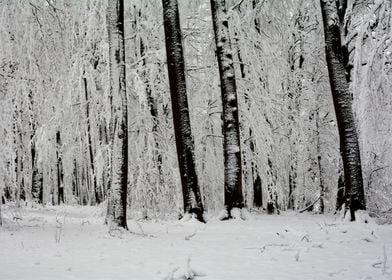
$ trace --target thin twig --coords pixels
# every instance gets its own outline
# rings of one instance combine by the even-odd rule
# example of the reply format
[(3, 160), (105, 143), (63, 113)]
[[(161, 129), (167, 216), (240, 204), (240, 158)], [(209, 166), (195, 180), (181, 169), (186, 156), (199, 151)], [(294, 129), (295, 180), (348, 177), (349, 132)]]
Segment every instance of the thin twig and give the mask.
[(302, 213), (309, 209), (313, 206), (314, 206), (315, 203), (320, 200), (321, 196), (319, 196), (313, 203), (298, 211), (300, 212), (298, 213)]

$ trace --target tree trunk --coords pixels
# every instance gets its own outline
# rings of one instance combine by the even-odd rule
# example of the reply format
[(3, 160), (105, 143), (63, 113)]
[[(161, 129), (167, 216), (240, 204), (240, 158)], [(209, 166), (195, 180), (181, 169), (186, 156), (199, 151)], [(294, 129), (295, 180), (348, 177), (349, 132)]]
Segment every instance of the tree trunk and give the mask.
[(242, 173), (241, 152), (239, 126), (238, 106), (235, 77), (233, 62), (233, 58), (227, 16), (224, 0), (211, 0), (211, 7), (216, 46), (217, 50), (217, 57), (220, 76), (221, 90), (223, 110), (223, 125), (222, 130), (224, 138), (223, 150), (224, 152), (224, 187), (225, 191), (224, 196), (225, 206), (228, 212), (229, 218), (231, 217), (230, 211), (234, 207), (242, 208), (244, 204), (242, 190)]
[(127, 228), (126, 216), (127, 200), (128, 162), (128, 135), (127, 112), (126, 78), (125, 71), (124, 25), (124, 0), (108, 0), (107, 15), (107, 26), (109, 38), (109, 64), (110, 86), (110, 93), (112, 101), (112, 116), (113, 132), (111, 162), (111, 178), (110, 195), (108, 203), (108, 219), (113, 225), (125, 228)]
[(43, 197), (43, 187), (42, 172), (39, 171), (37, 159), (38, 157), (38, 152), (36, 146), (36, 129), (37, 125), (35, 116), (34, 111), (34, 107), (33, 92), (34, 91), (30, 90), (28, 95), (29, 101), (29, 106), (30, 118), (29, 122), (30, 130), (31, 155), (31, 166), (32, 170), (31, 179), (31, 193), (33, 201), (38, 204), (42, 203)]
[(74, 198), (78, 201), (79, 205), (81, 205), (80, 186), (78, 171), (78, 168), (77, 161), (75, 158), (73, 161), (73, 165), (72, 182), (72, 191)]
[(41, 204), (43, 201), (43, 177), (42, 172), (39, 171), (37, 160), (37, 150), (36, 148), (34, 135), (32, 135), (31, 140), (31, 149), (32, 171), (32, 181), (31, 190), (32, 198), (35, 203)]
[(56, 131), (56, 148), (57, 168), (57, 177), (58, 197), (58, 204), (64, 203), (64, 186), (63, 179), (64, 177), (62, 159), (62, 148), (60, 131)]
[(268, 166), (269, 168), (267, 172), (267, 177), (268, 175), (269, 179), (267, 187), (268, 196), (267, 201), (267, 212), (268, 214), (272, 214), (276, 211), (277, 214), (279, 214), (278, 199), (278, 198), (276, 190), (277, 177), (276, 170), (270, 158), (270, 157), (269, 153), (267, 157)]
[(340, 211), (343, 206), (345, 202), (345, 184), (344, 175), (340, 168), (339, 169), (339, 175), (337, 184), (338, 184), (337, 194), (336, 203), (336, 211)]
[(2, 226), (2, 210), (1, 212), (2, 204), (2, 199), (3, 201), (2, 197), (3, 199), (2, 191), (0, 191), (0, 226)]
[[(153, 95), (154, 80), (156, 75), (155, 71), (151, 71), (148, 65), (147, 56), (149, 51), (148, 47), (143, 36), (139, 36), (139, 43), (140, 53), (136, 53), (136, 57), (139, 56), (142, 60), (142, 68), (139, 74), (140, 75), (145, 86), (146, 96), (147, 102), (151, 116), (152, 122), (152, 134), (154, 138), (155, 145), (154, 156), (154, 163), (158, 169), (159, 177), (159, 184), (163, 184), (164, 180), (163, 172), (162, 167), (162, 155), (158, 133), (159, 125), (158, 104), (158, 100)], [(148, 20), (146, 10), (149, 7), (146, 5), (144, 9), (134, 7), (135, 18), (134, 27), (135, 31), (140, 29), (136, 25), (143, 25), (138, 21), (142, 22)], [(137, 43), (137, 38), (135, 35), (135, 46)]]
[[(162, 171), (162, 156), (160, 152), (159, 153), (160, 148), (158, 139), (157, 134), (158, 136), (159, 119), (158, 115), (157, 100), (153, 97), (152, 92), (152, 85), (150, 72), (147, 65), (147, 59), (143, 58), (142, 62), (143, 70), (141, 74), (144, 83), (146, 88), (146, 95), (147, 101), (152, 119), (153, 124), (152, 128), (152, 132), (154, 136), (155, 142), (155, 146), (154, 159), (156, 163), (161, 181), (163, 176)], [(140, 38), (140, 56), (143, 57), (146, 55), (146, 47), (144, 43), (143, 38)]]
[[(243, 151), (243, 163), (242, 170), (243, 168), (245, 178), (247, 178), (248, 170), (247, 165), (249, 161), (251, 172), (251, 178), (253, 186), (253, 207), (262, 207), (262, 190), (261, 179), (259, 175), (258, 166), (255, 159), (256, 146), (256, 142), (254, 138), (252, 127), (250, 124), (247, 128), (248, 130), (248, 140), (244, 140), (249, 144), (249, 150), (251, 151), (250, 160), (247, 160), (245, 151)], [(241, 43), (237, 33), (234, 34), (234, 39), (237, 56), (239, 63), (239, 71), (241, 74), (241, 79), (245, 80), (246, 76), (245, 65), (242, 58), (241, 51), (240, 47)], [(250, 113), (252, 103), (249, 100), (248, 94), (244, 96), (246, 107)], [(246, 91), (248, 92), (251, 90), (247, 87)], [(246, 180), (243, 182), (246, 184)], [(246, 198), (245, 201), (246, 204)]]
[(102, 194), (99, 190), (97, 184), (97, 177), (94, 162), (94, 153), (93, 149), (91, 133), (90, 112), (90, 97), (89, 90), (86, 77), (83, 77), (84, 90), (85, 94), (85, 102), (86, 100), (85, 109), (86, 116), (87, 134), (87, 142), (89, 154), (90, 164), (90, 171), (91, 169), (90, 177), (92, 180), (95, 202), (96, 203), (98, 204), (102, 202)]
[[(320, 132), (321, 134), (320, 122), (319, 109), (317, 109), (316, 114), (316, 134), (317, 132), (316, 141), (317, 159), (317, 163), (319, 174), (320, 195), (319, 206), (319, 213), (322, 214), (324, 213), (325, 204), (324, 201), (325, 196), (326, 188), (324, 180), (324, 170), (321, 161), (322, 157), (321, 156), (321, 145)], [(322, 101), (318, 100), (318, 104)]]
[(22, 111), (19, 109), (18, 105), (15, 104), (13, 119), (13, 129), (14, 139), (15, 157), (14, 161), (15, 165), (15, 181), (16, 185), (15, 196), (15, 200), (18, 206), (20, 206), (20, 199), (24, 200), (24, 187), (23, 164), (23, 160), (24, 160), (22, 147), (23, 143), (23, 140), (21, 128), (21, 115)]
[(341, 153), (344, 169), (346, 205), (350, 208), (351, 220), (355, 220), (355, 216), (354, 211), (366, 208), (364, 194), (358, 137), (352, 107), (352, 100), (346, 76), (344, 61), (344, 52), (341, 40), (341, 34), (337, 7), (335, 1), (320, 0), (324, 26), (324, 32), (326, 48), (326, 57), (329, 75), (330, 84), (336, 115), (339, 132), (341, 147)]
[[(184, 212), (188, 213), (195, 212), (199, 221), (204, 221), (203, 216), (204, 208), (197, 177), (194, 156), (194, 144), (191, 129), (186, 88), (185, 71), (180, 24), (177, 0), (162, 0), (165, 35), (167, 60), (171, 97), (175, 135), (178, 160), (181, 178), (184, 206)], [(192, 207), (192, 198), (191, 194), (192, 190), (196, 201), (196, 207)]]

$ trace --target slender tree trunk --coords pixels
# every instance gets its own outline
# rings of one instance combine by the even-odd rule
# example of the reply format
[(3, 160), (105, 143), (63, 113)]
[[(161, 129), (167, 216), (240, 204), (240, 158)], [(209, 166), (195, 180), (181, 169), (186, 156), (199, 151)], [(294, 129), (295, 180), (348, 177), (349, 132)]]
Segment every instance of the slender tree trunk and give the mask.
[(78, 171), (78, 168), (77, 161), (75, 158), (73, 161), (73, 165), (72, 184), (72, 191), (74, 198), (76, 198), (79, 204), (81, 205), (80, 186)]
[(2, 208), (2, 203), (3, 197), (2, 190), (0, 190), (0, 226), (2, 226), (2, 210), (1, 212)]
[(211, 0), (211, 6), (213, 25), (215, 35), (215, 39), (217, 51), (217, 57), (220, 76), (221, 90), (223, 110), (223, 125), (222, 130), (224, 138), (224, 143), (223, 147), (224, 155), (224, 187), (225, 191), (224, 195), (225, 205), (230, 219), (231, 215), (230, 211), (234, 207), (242, 208), (244, 204), (242, 190), (242, 174), (241, 151), (239, 127), (238, 106), (235, 77), (231, 44), (226, 9), (224, 0)]
[(104, 167), (102, 171), (101, 177), (99, 181), (100, 182), (98, 187), (100, 190), (102, 197), (102, 201), (106, 199), (107, 195), (108, 185), (110, 181), (109, 176), (110, 178), (110, 171), (108, 167), (110, 166), (109, 161), (109, 153), (108, 146), (109, 142), (108, 135), (108, 130), (106, 125), (106, 121), (107, 120), (103, 119), (100, 124), (99, 127), (99, 145), (100, 145), (104, 163)]
[[(145, 86), (147, 103), (149, 108), (152, 120), (152, 133), (154, 138), (155, 144), (154, 157), (154, 161), (158, 170), (159, 176), (159, 183), (162, 184), (164, 179), (162, 168), (162, 154), (160, 151), (160, 143), (158, 139), (159, 118), (158, 111), (158, 106), (157, 99), (153, 95), (153, 81), (155, 78), (155, 73), (151, 72), (147, 64), (147, 60), (148, 46), (142, 36), (140, 36), (139, 41), (140, 54), (136, 54), (136, 56), (140, 56), (142, 59), (142, 70), (140, 71), (140, 75), (142, 79)], [(136, 9), (136, 6), (134, 13), (139, 17), (135, 16), (134, 30), (138, 30), (137, 26), (140, 22), (138, 21), (147, 20), (148, 15), (144, 12), (149, 6), (145, 6), (143, 11), (142, 8)], [(135, 44), (137, 44), (137, 40), (135, 35)]]
[[(152, 128), (152, 132), (154, 136), (155, 142), (155, 146), (154, 159), (156, 163), (161, 180), (163, 176), (162, 171), (162, 156), (159, 151), (160, 147), (157, 135), (158, 133), (159, 121), (157, 103), (156, 99), (152, 96), (152, 84), (151, 80), (150, 71), (148, 71), (147, 60), (145, 57), (142, 61), (143, 70), (141, 74), (146, 88), (146, 95), (147, 101), (152, 119), (153, 124)], [(140, 56), (143, 57), (146, 55), (146, 47), (142, 38), (140, 38)]]
[(58, 197), (58, 204), (64, 203), (64, 186), (63, 179), (64, 177), (62, 159), (62, 147), (60, 131), (56, 131), (56, 148), (57, 168), (57, 177)]
[(20, 200), (24, 198), (24, 184), (23, 167), (24, 169), (23, 162), (23, 152), (22, 147), (23, 143), (22, 132), (20, 127), (21, 125), (21, 111), (17, 105), (15, 105), (13, 120), (14, 147), (15, 149), (15, 157), (14, 161), (15, 165), (15, 184), (16, 182), (15, 199), (19, 207), (20, 205)]
[(32, 181), (31, 190), (32, 198), (35, 203), (42, 203), (43, 195), (42, 172), (41, 174), (39, 171), (37, 161), (37, 150), (36, 148), (34, 136), (32, 136), (31, 139), (31, 150), (32, 170)]
[(20, 206), (20, 202), (21, 198), (23, 200), (24, 183), (23, 172), (23, 168), (22, 147), (21, 149), (22, 141), (22, 136), (20, 131), (18, 130), (16, 137), (17, 140), (15, 140), (17, 144), (16, 152), (15, 157), (15, 164), (16, 184), (17, 188), (16, 189), (16, 201), (18, 206)]
[(31, 89), (28, 96), (29, 98), (30, 124), (29, 122), (30, 128), (30, 132), (31, 154), (31, 166), (32, 170), (31, 179), (31, 192), (32, 198), (35, 203), (42, 203), (43, 195), (42, 173), (39, 171), (37, 159), (38, 157), (38, 152), (36, 146), (36, 128), (37, 124), (34, 112), (34, 107), (33, 92)]
[[(259, 168), (256, 162), (252, 162), (252, 175), (253, 179), (254, 199), (254, 206), (259, 207), (263, 207), (262, 187), (262, 183), (261, 178), (259, 174)], [(260, 36), (261, 34), (260, 24), (260, 20), (257, 14), (257, 9), (259, 4), (259, 0), (252, 0), (252, 8), (255, 12), (254, 27), (256, 31)], [(252, 152), (254, 153), (255, 151), (256, 141), (252, 139), (250, 141), (250, 147)], [(252, 136), (252, 131), (250, 128), (250, 136)]]
[[(194, 155), (194, 144), (191, 129), (186, 88), (185, 69), (182, 44), (181, 35), (178, 6), (177, 0), (162, 0), (165, 35), (167, 60), (172, 106), (175, 135), (178, 160), (181, 178), (184, 206), (184, 213), (196, 212), (198, 220), (204, 221), (203, 216), (204, 208), (197, 176)], [(192, 190), (196, 201), (196, 207), (192, 207)]]
[(346, 76), (344, 61), (344, 56), (341, 39), (341, 33), (337, 7), (335, 1), (320, 0), (324, 26), (324, 32), (326, 48), (326, 57), (329, 75), (331, 90), (335, 109), (339, 132), (341, 147), (341, 155), (343, 160), (345, 183), (345, 194), (347, 203), (346, 206), (350, 207), (351, 220), (355, 220), (355, 211), (366, 207), (365, 202), (364, 193), (358, 137), (352, 107), (352, 100)]
[(271, 160), (269, 155), (267, 156), (268, 166), (269, 168), (267, 172), (269, 179), (267, 187), (268, 194), (267, 203), (267, 212), (268, 214), (272, 214), (276, 211), (277, 214), (279, 214), (278, 199), (276, 188), (277, 179), (276, 170)]
[(337, 194), (336, 203), (336, 211), (339, 211), (345, 203), (345, 181), (343, 172), (341, 168), (339, 166), (339, 175), (337, 184), (338, 184)]
[(319, 205), (320, 205), (319, 209), (319, 213), (323, 214), (324, 212), (325, 205), (324, 201), (326, 189), (325, 187), (324, 176), (324, 170), (322, 166), (321, 159), (322, 159), (321, 154), (321, 145), (320, 132), (321, 134), (320, 124), (319, 109), (317, 109), (316, 114), (316, 131), (317, 135), (316, 142), (317, 158), (317, 162), (319, 174), (320, 194), (320, 198)]
[(94, 162), (94, 154), (92, 142), (91, 132), (90, 111), (90, 94), (88, 86), (86, 77), (83, 77), (84, 90), (85, 94), (85, 102), (86, 100), (85, 109), (86, 116), (87, 132), (87, 142), (89, 154), (90, 164), (90, 171), (91, 169), (90, 179), (91, 177), (93, 182), (92, 182), (95, 199), (95, 203), (99, 204), (100, 203), (102, 202), (102, 194), (99, 190), (97, 184), (97, 177)]
[[(259, 175), (258, 166), (255, 160), (255, 154), (256, 142), (253, 137), (253, 131), (251, 126), (247, 127), (249, 133), (248, 135), (249, 139), (246, 141), (249, 146), (250, 152), (251, 150), (250, 160), (247, 160), (245, 152), (243, 150), (243, 163), (242, 170), (243, 168), (245, 178), (247, 178), (248, 170), (247, 165), (249, 162), (250, 166), (251, 174), (250, 179), (252, 180), (253, 188), (253, 207), (262, 207), (262, 190), (261, 179)], [(245, 65), (242, 58), (241, 51), (240, 47), (241, 43), (237, 33), (235, 33), (234, 36), (235, 45), (237, 56), (239, 63), (239, 71), (241, 74), (241, 79), (245, 80), (246, 76)], [(251, 101), (250, 103), (249, 98), (246, 94), (244, 98), (247, 106), (247, 109), (250, 113), (251, 107)], [(249, 88), (245, 89), (249, 92)], [(245, 184), (248, 181), (244, 180)], [(246, 204), (246, 198), (245, 201)]]
[(113, 132), (111, 162), (111, 178), (110, 195), (108, 205), (108, 220), (113, 224), (120, 227), (127, 228), (126, 216), (127, 200), (128, 162), (128, 135), (127, 112), (126, 78), (125, 71), (124, 23), (124, 0), (108, 0), (107, 15), (107, 26), (109, 38), (109, 62), (110, 84), (110, 89), (112, 101), (112, 114)]

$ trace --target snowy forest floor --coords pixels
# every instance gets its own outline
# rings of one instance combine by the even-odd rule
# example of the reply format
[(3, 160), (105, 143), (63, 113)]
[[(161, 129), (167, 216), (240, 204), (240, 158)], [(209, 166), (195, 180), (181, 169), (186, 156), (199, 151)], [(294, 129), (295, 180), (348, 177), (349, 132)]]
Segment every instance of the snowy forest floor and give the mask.
[(324, 279), (392, 279), (392, 225), (378, 225), (368, 218), (364, 223), (364, 215), (356, 222), (352, 223), (344, 221), (336, 216), (288, 213), (281, 215), (252, 214), (247, 221), (240, 220), (222, 221), (212, 219), (205, 225), (194, 220), (184, 221), (164, 221), (158, 220), (142, 221), (128, 220), (129, 231), (108, 230), (107, 226), (103, 225), (103, 208), (60, 206), (62, 207), (28, 208), (21, 210), (3, 209), (5, 223), (0, 230), (0, 279), (174, 279), (248, 280), (299, 279), (303, 280)]

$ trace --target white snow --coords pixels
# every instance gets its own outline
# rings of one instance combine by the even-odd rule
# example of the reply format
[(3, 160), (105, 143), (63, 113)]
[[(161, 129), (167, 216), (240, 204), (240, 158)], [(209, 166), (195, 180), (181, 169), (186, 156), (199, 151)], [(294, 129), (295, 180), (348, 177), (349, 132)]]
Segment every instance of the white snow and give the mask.
[(91, 207), (72, 207), (68, 206), (18, 210), (4, 209), (5, 226), (0, 229), (0, 279), (176, 279), (249, 280), (298, 279), (302, 280), (323, 279), (372, 279), (377, 280), (392, 279), (391, 253), (392, 249), (392, 225), (378, 225), (369, 218), (366, 213), (361, 213), (357, 222), (347, 222), (335, 216), (288, 213), (282, 215), (248, 214), (251, 218), (247, 220), (239, 219), (224, 221), (213, 218), (206, 224), (199, 223), (192, 217), (181, 221), (141, 220), (128, 220), (129, 232), (108, 229), (103, 223), (104, 210)]

